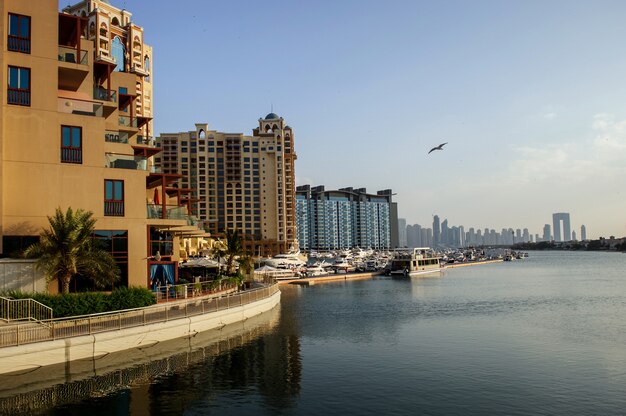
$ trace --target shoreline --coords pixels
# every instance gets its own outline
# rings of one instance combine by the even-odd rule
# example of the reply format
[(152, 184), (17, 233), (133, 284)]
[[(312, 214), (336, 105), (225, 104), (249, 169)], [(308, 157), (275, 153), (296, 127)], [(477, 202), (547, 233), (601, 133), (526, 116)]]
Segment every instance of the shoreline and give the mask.
[[(321, 276), (280, 280), (276, 282), (280, 285), (295, 284), (293, 285), (310, 286), (322, 283), (343, 281), (366, 280), (371, 279), (376, 276), (384, 276), (383, 272), (378, 271), (374, 272), (350, 273), (332, 274)], [(462, 263), (447, 264), (441, 268), (442, 271), (449, 268), (453, 268), (473, 266), (503, 262), (502, 258), (501, 259), (490, 260)]]

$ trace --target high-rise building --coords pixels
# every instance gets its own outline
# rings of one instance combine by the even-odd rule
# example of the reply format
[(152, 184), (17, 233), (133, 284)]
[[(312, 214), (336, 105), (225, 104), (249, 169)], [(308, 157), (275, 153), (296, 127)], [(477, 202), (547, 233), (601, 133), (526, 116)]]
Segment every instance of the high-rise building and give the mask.
[(543, 241), (547, 241), (548, 242), (552, 240), (551, 235), (551, 227), (549, 224), (545, 224), (543, 228)]
[(586, 227), (585, 225), (581, 225), (581, 241), (586, 241), (587, 239), (586, 231)]
[(451, 243), (449, 233), (448, 221), (446, 218), (441, 224), (441, 228), (440, 241), (442, 245), (447, 245)]
[[(565, 241), (571, 241), (570, 213), (553, 213), (553, 223), (554, 241), (558, 242)], [(563, 225), (563, 237), (561, 237), (561, 222)]]
[(433, 245), (434, 247), (438, 247), (441, 243), (441, 234), (440, 219), (438, 215), (434, 215), (433, 220)]
[(398, 218), (398, 226), (399, 246), (402, 247), (408, 247), (407, 236), (407, 228), (406, 219), (402, 218)]
[(296, 245), (295, 166), (296, 157), (293, 130), (277, 114), (272, 113), (258, 120), (259, 126), (253, 130), (253, 136), (246, 136), (241, 133), (226, 133), (210, 130), (207, 123), (198, 123), (192, 131), (177, 133), (162, 133), (157, 139), (157, 143), (164, 151), (155, 161), (165, 173), (183, 175), (182, 187), (177, 191), (184, 195), (190, 210), (196, 214), (207, 230), (215, 234), (223, 233), (227, 229), (237, 229), (244, 235), (245, 247), (250, 253), (266, 256), (284, 252)]
[[(147, 286), (152, 270), (164, 270), (170, 283), (174, 283), (179, 256), (176, 226), (186, 226), (191, 219), (177, 197), (166, 193), (166, 187), (173, 186), (180, 176), (152, 173), (152, 156), (159, 152), (151, 139), (153, 110), (152, 48), (144, 42), (144, 29), (135, 23), (129, 11), (117, 8), (105, 0), (85, 0), (64, 8), (60, 14), (58, 0), (3, 0), (0, 5), (1, 19), (0, 28), (2, 73), (6, 77), (0, 124), (0, 167), (2, 174), (0, 189), (0, 252), (9, 255), (36, 241), (41, 229), (48, 226), (47, 216), (54, 214), (56, 208), (93, 211), (97, 230), (94, 237), (100, 239), (115, 258), (122, 272), (122, 284)], [(163, 208), (176, 206), (175, 215), (169, 216)], [(147, 206), (146, 201), (160, 197), (160, 203)], [(162, 261), (155, 265), (155, 255)]]
[(576, 238), (576, 232), (574, 231), (572, 231), (572, 240), (574, 241), (578, 240)]
[(342, 188), (338, 190), (325, 190), (324, 186), (312, 187), (308, 185), (298, 186), (296, 193), (296, 206), (298, 222), (297, 233), (300, 247), (305, 250), (325, 250), (344, 249), (356, 247), (379, 249), (391, 249), (392, 223), (398, 223), (392, 220), (392, 194), (391, 190), (378, 191), (375, 195), (367, 193), (365, 188)]

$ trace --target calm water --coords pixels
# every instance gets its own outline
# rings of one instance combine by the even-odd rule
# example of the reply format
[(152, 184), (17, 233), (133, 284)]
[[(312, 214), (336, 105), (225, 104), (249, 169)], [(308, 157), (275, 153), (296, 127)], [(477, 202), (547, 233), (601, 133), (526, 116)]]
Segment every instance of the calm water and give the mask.
[(626, 254), (608, 253), (531, 252), (527, 260), (447, 270), (440, 278), (391, 279), (382, 277), (371, 281), (326, 284), (310, 287), (283, 287), (282, 307), (255, 320), (203, 339), (174, 343), (163, 351), (133, 359), (133, 367), (97, 371), (98, 377), (83, 376), (33, 392), (15, 390), (14, 397), (4, 399), (4, 411), (13, 405), (36, 407), (45, 402), (51, 407), (32, 413), (51, 415), (258, 415), (269, 414), (292, 415), (340, 414), (344, 415), (417, 414), (440, 415), (472, 415), (499, 414), (516, 415), (626, 414)]

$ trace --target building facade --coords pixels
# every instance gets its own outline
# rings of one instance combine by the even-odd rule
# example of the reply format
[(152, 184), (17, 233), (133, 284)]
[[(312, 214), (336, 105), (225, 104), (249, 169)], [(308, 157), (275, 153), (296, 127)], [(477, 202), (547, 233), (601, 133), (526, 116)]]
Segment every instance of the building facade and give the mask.
[[(152, 48), (143, 42), (144, 30), (133, 22), (131, 12), (113, 7), (108, 1), (86, 0), (59, 11), (58, 0), (3, 0), (0, 4), (1, 22), (0, 82), (4, 84), (0, 122), (1, 175), (0, 188), (0, 252), (7, 257), (35, 242), (56, 208), (82, 209), (93, 212), (97, 229), (96, 235), (112, 253), (122, 271), (122, 285), (149, 285), (151, 271), (165, 269), (168, 279), (176, 276), (176, 230), (187, 225), (188, 219), (178, 200), (167, 195), (166, 188), (176, 182), (180, 176), (152, 173), (152, 156), (158, 152), (152, 140)], [(176, 206), (175, 215), (166, 216), (166, 206)], [(153, 196), (161, 199), (158, 205), (147, 203)]]
[(315, 186), (305, 185), (296, 188), (296, 205), (297, 233), (300, 248), (304, 250), (325, 250), (346, 249), (356, 247), (378, 249), (392, 249), (392, 224), (397, 224), (397, 217), (393, 219), (392, 196), (391, 190), (379, 191), (375, 194), (368, 194), (365, 188), (342, 188), (338, 190), (325, 190), (324, 186)]
[(196, 215), (207, 230), (216, 236), (228, 229), (238, 229), (244, 236), (246, 248), (253, 255), (269, 256), (287, 251), (296, 245), (295, 170), (296, 157), (293, 131), (281, 116), (272, 113), (258, 120), (259, 126), (253, 130), (252, 136), (246, 136), (241, 133), (227, 133), (210, 130), (208, 124), (196, 124), (193, 131), (174, 133), (162, 133), (157, 139), (157, 145), (163, 153), (155, 158), (155, 162), (165, 174), (181, 174), (183, 178), (179, 191), (187, 203), (188, 209)]

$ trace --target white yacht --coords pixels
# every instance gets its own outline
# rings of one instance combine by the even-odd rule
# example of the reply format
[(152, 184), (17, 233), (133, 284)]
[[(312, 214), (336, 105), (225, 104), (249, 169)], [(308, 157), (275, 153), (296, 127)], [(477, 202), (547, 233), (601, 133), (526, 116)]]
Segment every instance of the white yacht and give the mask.
[(407, 250), (402, 250), (396, 251), (390, 265), (385, 274), (390, 275), (413, 276), (434, 273), (439, 273), (441, 270), (440, 260), (431, 248), (424, 247)]
[(282, 254), (278, 254), (271, 258), (264, 260), (264, 263), (272, 267), (281, 268), (292, 268), (301, 267), (306, 265), (306, 261), (302, 259), (299, 251), (288, 253)]

